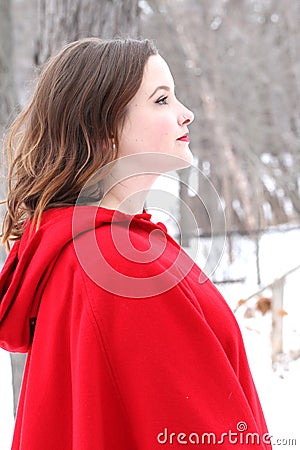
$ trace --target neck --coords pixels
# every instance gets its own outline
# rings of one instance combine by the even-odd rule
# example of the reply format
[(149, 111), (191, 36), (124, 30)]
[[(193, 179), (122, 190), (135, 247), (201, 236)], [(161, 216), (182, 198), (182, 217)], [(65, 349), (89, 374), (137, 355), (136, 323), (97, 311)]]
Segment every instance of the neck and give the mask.
[(108, 190), (108, 188), (100, 203), (100, 206), (110, 209), (114, 209), (132, 215), (142, 213), (145, 205), (146, 198), (151, 187), (157, 176), (143, 174), (143, 176), (137, 176), (126, 179), (116, 184)]

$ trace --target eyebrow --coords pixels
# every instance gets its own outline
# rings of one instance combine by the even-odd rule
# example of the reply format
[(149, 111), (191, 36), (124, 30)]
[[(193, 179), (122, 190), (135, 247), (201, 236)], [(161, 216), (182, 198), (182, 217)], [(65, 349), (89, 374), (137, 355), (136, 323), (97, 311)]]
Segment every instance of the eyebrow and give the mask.
[(158, 86), (150, 96), (149, 99), (150, 99), (155, 95), (157, 91), (161, 90), (165, 90), (170, 91), (171, 89), (170, 87), (165, 85), (160, 85), (162, 86)]

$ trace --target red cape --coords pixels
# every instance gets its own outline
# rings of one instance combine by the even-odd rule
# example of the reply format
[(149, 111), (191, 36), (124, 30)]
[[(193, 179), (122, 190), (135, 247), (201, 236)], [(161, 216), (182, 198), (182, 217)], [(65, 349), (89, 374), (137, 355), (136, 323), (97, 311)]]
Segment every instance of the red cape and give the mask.
[(7, 350), (28, 353), (14, 436), (13, 450), (150, 450), (163, 448), (204, 447), (230, 449), (269, 449), (266, 425), (250, 372), (239, 328), (230, 309), (216, 288), (168, 234), (163, 224), (154, 224), (147, 213), (130, 216), (102, 208), (81, 206), (48, 210), (43, 215), (40, 228), (33, 232), (27, 227), (22, 239), (14, 244), (0, 276), (0, 346)]

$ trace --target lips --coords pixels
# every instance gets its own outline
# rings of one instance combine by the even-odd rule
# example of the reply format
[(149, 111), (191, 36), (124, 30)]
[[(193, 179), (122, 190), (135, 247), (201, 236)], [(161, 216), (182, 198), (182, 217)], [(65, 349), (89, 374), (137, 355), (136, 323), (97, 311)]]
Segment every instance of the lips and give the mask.
[(189, 133), (187, 133), (185, 134), (176, 140), (183, 142), (189, 142)]

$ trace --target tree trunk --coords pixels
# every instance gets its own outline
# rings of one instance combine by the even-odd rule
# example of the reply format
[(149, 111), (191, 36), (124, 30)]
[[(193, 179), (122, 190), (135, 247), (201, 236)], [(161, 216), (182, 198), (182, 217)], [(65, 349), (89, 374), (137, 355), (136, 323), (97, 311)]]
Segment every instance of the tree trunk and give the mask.
[(282, 336), (283, 328), (283, 317), (281, 313), (283, 309), (283, 298), (285, 278), (281, 278), (275, 282), (273, 286), (272, 299), (272, 329), (271, 333), (272, 355), (272, 364), (275, 369), (276, 363), (280, 354), (282, 354), (283, 350), (283, 340)]
[(136, 37), (139, 31), (138, 20), (139, 13), (138, 0), (74, 0), (70, 1), (66, 0), (38, 0), (39, 28), (36, 49), (35, 62), (39, 65), (44, 63), (48, 58), (51, 55), (67, 43), (81, 38), (91, 36), (104, 38), (121, 37)]
[[(13, 117), (14, 106), (16, 105), (15, 94), (15, 88), (13, 80), (12, 55), (12, 50), (13, 46), (12, 41), (12, 28), (11, 5), (10, 0), (0, 0), (0, 70), (0, 134), (1, 158), (0, 199), (3, 200), (5, 196), (4, 189), (4, 184), (3, 180), (5, 163), (2, 160), (2, 151), (3, 135), (5, 128)], [(5, 253), (2, 245), (0, 248), (0, 265), (1, 267), (5, 259)], [(2, 222), (4, 212), (4, 208), (1, 207), (0, 212), (0, 221)]]
[(0, 50), (0, 125), (1, 137), (4, 127), (7, 125), (12, 114), (13, 108), (16, 103), (15, 100), (15, 93), (13, 81), (12, 56), (12, 29), (11, 6), (10, 0), (0, 0), (0, 43), (1, 41)]
[[(0, 39), (1, 43), (0, 50), (0, 126), (1, 138), (5, 129), (14, 116), (16, 104), (16, 98), (13, 74), (13, 60), (12, 56), (13, 50), (13, 41), (12, 32), (13, 28), (12, 23), (11, 4), (10, 0), (0, 0)], [(20, 388), (23, 372), (25, 357), (25, 355), (17, 354), (11, 354), (12, 376), (14, 404), (14, 412), (16, 412), (19, 396)], [(5, 253), (2, 246), (1, 248), (1, 265), (3, 264), (5, 257)], [(0, 189), (1, 199), (4, 198), (3, 182), (1, 181)], [(0, 218), (2, 223), (4, 207), (2, 209)]]
[(19, 399), (20, 390), (22, 382), (24, 367), (26, 359), (26, 355), (24, 354), (16, 353), (12, 353), (10, 354), (11, 358), (12, 374), (13, 391), (14, 411), (14, 415), (16, 415), (17, 408)]

